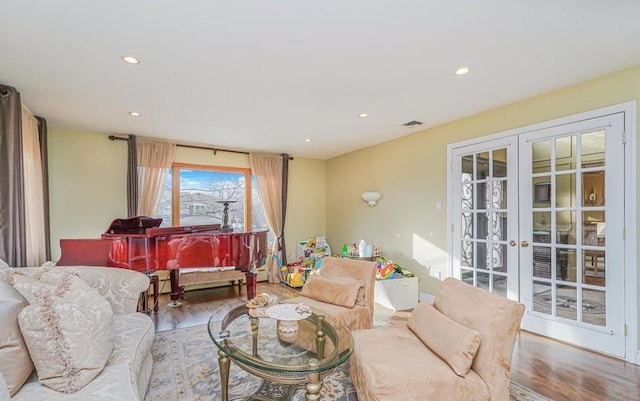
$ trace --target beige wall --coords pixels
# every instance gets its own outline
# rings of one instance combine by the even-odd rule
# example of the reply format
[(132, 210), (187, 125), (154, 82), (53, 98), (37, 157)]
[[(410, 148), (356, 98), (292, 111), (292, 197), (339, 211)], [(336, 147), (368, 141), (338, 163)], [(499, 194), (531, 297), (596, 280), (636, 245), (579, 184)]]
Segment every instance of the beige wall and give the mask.
[[(49, 161), (51, 216), (51, 236), (52, 260), (57, 261), (60, 256), (59, 239), (64, 238), (98, 238), (105, 230), (113, 219), (127, 216), (126, 193), (127, 147), (126, 141), (110, 141), (105, 134), (75, 131), (52, 126), (49, 130)], [(325, 161), (311, 159), (295, 158), (290, 164), (288, 209), (285, 233), (287, 249), (295, 251), (295, 244), (298, 240), (325, 233)], [(219, 152), (215, 155), (210, 151), (178, 147), (176, 162), (220, 166), (249, 167), (247, 155)]]
[[(327, 161), (327, 236), (332, 247), (340, 246), (344, 242), (353, 242), (360, 238), (381, 246), (385, 255), (420, 276), (420, 292), (433, 294), (439, 282), (429, 275), (437, 270), (446, 275), (447, 254), (446, 210), (447, 206), (447, 144), (521, 127), (640, 98), (640, 66), (620, 72), (436, 127), (396, 140), (331, 159)], [(381, 191), (382, 198), (376, 207), (370, 208), (360, 198), (360, 194), (368, 190)], [(435, 209), (436, 202), (443, 202), (442, 212)]]

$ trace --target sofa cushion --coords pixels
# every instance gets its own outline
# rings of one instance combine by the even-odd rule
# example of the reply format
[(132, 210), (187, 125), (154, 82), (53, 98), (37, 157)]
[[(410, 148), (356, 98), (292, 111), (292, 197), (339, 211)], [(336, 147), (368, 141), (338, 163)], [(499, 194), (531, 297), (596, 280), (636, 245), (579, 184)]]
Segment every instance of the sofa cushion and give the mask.
[(468, 328), (450, 319), (437, 310), (428, 302), (423, 301), (416, 306), (409, 319), (407, 325), (419, 338), (427, 346), (450, 366), (457, 375), (465, 377), (471, 366), (481, 341), (480, 332)]
[(482, 341), (472, 365), (472, 370), (482, 378), (490, 389), (493, 399), (509, 399), (509, 375), (512, 359), (513, 347), (525, 306), (453, 278), (447, 278), (439, 285), (434, 302), (434, 307), (453, 320), (480, 333)]
[(2, 270), (10, 268), (10, 267), (4, 260), (0, 258), (0, 270)]
[(370, 401), (396, 401), (400, 398), (404, 401), (447, 400), (470, 400), (489, 401), (490, 396), (487, 386), (475, 372), (469, 371), (465, 378), (456, 375), (450, 367), (427, 347), (407, 328), (378, 328), (352, 332), (354, 350), (349, 362), (350, 366), (351, 379), (357, 391), (359, 399)]
[(38, 380), (43, 384), (57, 391), (65, 393), (76, 392), (92, 380), (102, 371), (113, 349), (113, 314), (110, 304), (71, 271), (48, 267), (35, 269), (34, 275), (21, 274), (18, 268), (4, 274), (4, 280), (22, 294), (31, 304), (20, 312), (18, 321), (26, 344), (38, 374)]
[(8, 391), (10, 395), (14, 395), (30, 375), (34, 367), (19, 327), (18, 320), (18, 315), (29, 304), (21, 294), (10, 286), (0, 280), (0, 314), (2, 322), (0, 326), (0, 373), (3, 377)]
[(362, 280), (357, 280), (346, 277), (335, 277), (319, 275), (311, 275), (301, 290), (301, 295), (310, 298), (315, 299), (319, 301), (349, 308), (353, 308), (355, 306), (359, 291), (363, 286)]

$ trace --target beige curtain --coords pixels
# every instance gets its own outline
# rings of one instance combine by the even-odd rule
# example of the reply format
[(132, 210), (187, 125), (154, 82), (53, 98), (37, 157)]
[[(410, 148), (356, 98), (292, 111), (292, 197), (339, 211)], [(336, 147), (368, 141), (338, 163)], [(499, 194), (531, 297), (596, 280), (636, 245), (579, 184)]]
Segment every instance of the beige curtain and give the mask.
[(46, 261), (46, 237), (45, 218), (42, 165), (38, 125), (38, 121), (26, 106), (22, 104), (22, 128), (23, 150), (24, 188), (25, 210), (26, 248), (26, 266), (39, 266)]
[(258, 182), (267, 221), (270, 229), (274, 234), (276, 238), (272, 246), (272, 251), (266, 261), (269, 282), (276, 283), (281, 282), (280, 270), (277, 261), (273, 256), (276, 255), (283, 261), (285, 260), (282, 250), (281, 244), (283, 236), (283, 224), (284, 216), (282, 204), (283, 173), (283, 158), (279, 155), (258, 154), (250, 153), (249, 158), (252, 174), (256, 176)]
[(164, 183), (168, 172), (171, 167), (175, 157), (176, 151), (176, 145), (171, 143), (150, 141), (137, 139), (137, 161), (138, 183), (138, 204), (137, 215), (148, 216), (154, 216), (161, 196)]

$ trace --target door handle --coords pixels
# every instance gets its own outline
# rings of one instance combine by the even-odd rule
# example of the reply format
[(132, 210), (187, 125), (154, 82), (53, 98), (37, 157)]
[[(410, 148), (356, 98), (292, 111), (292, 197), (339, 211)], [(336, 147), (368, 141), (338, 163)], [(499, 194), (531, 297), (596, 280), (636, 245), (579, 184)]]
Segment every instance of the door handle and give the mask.
[(512, 239), (509, 243), (509, 244), (511, 247), (515, 247), (517, 245), (517, 241), (513, 240)]
[(521, 246), (521, 247), (525, 248), (529, 246), (529, 245), (528, 241), (524, 240), (523, 241), (522, 240), (520, 244)]

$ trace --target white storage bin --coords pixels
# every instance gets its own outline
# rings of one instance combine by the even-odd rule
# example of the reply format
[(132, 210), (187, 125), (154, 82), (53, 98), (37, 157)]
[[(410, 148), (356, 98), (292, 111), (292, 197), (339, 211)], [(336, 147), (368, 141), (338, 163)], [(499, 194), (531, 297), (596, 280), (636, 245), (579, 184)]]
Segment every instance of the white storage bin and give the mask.
[(400, 277), (384, 280), (377, 280), (375, 284), (375, 292), (374, 299), (376, 303), (389, 309), (396, 310), (401, 310), (412, 309), (417, 305), (419, 298), (418, 277), (412, 277), (398, 276)]

